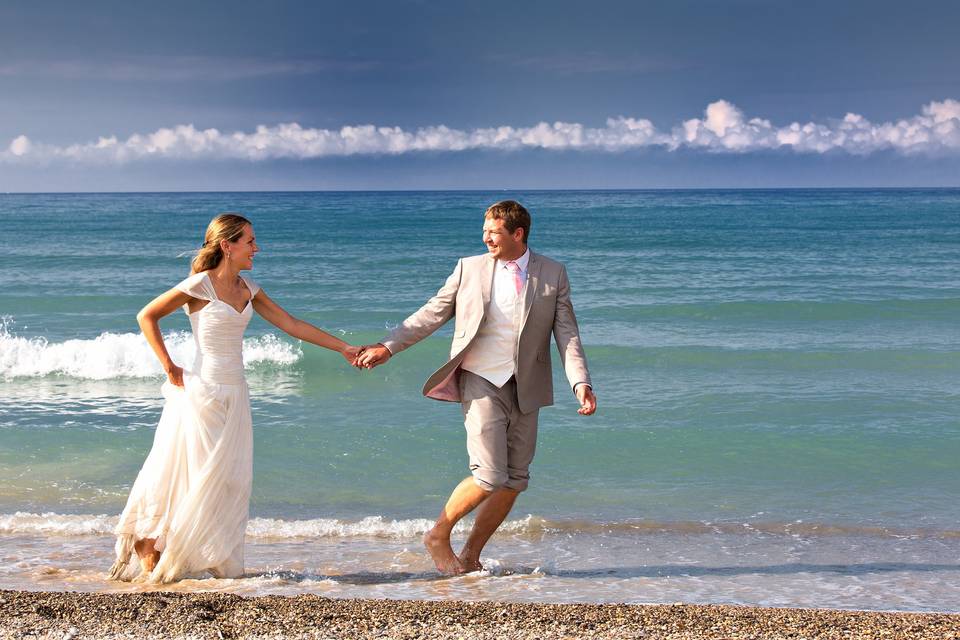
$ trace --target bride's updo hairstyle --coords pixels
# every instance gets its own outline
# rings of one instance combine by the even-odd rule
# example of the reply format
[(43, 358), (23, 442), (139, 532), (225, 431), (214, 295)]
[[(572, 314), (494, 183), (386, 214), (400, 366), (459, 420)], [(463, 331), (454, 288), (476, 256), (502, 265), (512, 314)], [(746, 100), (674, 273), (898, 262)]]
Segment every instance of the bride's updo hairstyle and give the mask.
[(251, 224), (245, 217), (235, 213), (223, 213), (215, 217), (209, 224), (206, 231), (203, 245), (191, 264), (191, 273), (198, 273), (216, 268), (220, 263), (224, 255), (220, 245), (221, 240), (236, 242), (242, 235), (244, 226)]

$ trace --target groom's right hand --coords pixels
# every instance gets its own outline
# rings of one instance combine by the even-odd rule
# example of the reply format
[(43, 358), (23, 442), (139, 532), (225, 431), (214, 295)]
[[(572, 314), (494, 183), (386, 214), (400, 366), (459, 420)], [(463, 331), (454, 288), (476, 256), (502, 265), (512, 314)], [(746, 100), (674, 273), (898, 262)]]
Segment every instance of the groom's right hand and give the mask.
[(362, 352), (355, 361), (355, 367), (362, 368), (370, 369), (386, 362), (393, 354), (383, 344), (379, 344), (368, 345), (364, 347)]

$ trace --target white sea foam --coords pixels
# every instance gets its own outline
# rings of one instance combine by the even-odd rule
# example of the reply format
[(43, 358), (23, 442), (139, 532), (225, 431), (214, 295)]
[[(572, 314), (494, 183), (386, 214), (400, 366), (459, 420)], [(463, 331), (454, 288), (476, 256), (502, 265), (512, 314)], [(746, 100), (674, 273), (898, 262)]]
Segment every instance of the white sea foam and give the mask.
[[(960, 538), (960, 530), (891, 529), (866, 526), (847, 526), (793, 522), (746, 523), (654, 522), (638, 521), (602, 522), (578, 520), (554, 520), (532, 515), (504, 522), (499, 529), (500, 533), (524, 536), (531, 534), (582, 535), (606, 537), (613, 536), (703, 535), (708, 537), (754, 535), (812, 539), (830, 538), (919, 539), (955, 540)], [(330, 518), (295, 520), (256, 518), (249, 520), (246, 535), (251, 539), (280, 540), (369, 537), (402, 540), (417, 540), (432, 527), (433, 521), (425, 518), (391, 519), (376, 515), (354, 520)], [(9, 534), (76, 536), (111, 534), (118, 518), (110, 515), (72, 515), (49, 512), (43, 513), (18, 512), (11, 514), (0, 514), (0, 535)], [(465, 519), (454, 528), (454, 534), (467, 534), (473, 522)]]
[(256, 538), (301, 538), (366, 536), (400, 538), (414, 538), (426, 532), (432, 525), (432, 521), (425, 519), (388, 520), (378, 516), (371, 516), (358, 521), (351, 521), (322, 518), (306, 520), (285, 520), (258, 518), (252, 519), (248, 524), (247, 535)]
[[(129, 377), (153, 377), (162, 375), (162, 368), (142, 334), (105, 332), (92, 339), (75, 339), (62, 342), (50, 342), (44, 337), (30, 338), (18, 336), (9, 329), (10, 321), (0, 323), (0, 377), (39, 377), (58, 374), (77, 378), (99, 380)], [(248, 366), (265, 363), (286, 367), (302, 358), (301, 346), (287, 343), (270, 334), (243, 341), (244, 362)], [(179, 363), (192, 363), (195, 355), (195, 345), (192, 335), (187, 332), (170, 332), (163, 338), (174, 360)]]
[[(434, 521), (427, 519), (410, 519), (394, 520), (386, 519), (381, 516), (370, 516), (357, 521), (349, 521), (323, 518), (307, 520), (291, 521), (259, 518), (249, 521), (247, 532), (248, 536), (260, 538), (306, 538), (329, 537), (355, 537), (362, 536), (404, 539), (417, 539), (432, 527)], [(510, 533), (523, 533), (536, 526), (540, 519), (528, 515), (527, 518), (506, 522), (499, 531)], [(454, 533), (468, 533), (471, 523), (461, 521), (454, 529)]]
[(12, 514), (0, 514), (0, 534), (36, 534), (71, 536), (110, 534), (117, 523), (118, 518), (114, 516), (100, 515), (68, 515), (52, 513), (41, 513), (16, 512)]
[[(265, 518), (255, 518), (248, 521), (247, 537), (258, 539), (294, 539), (372, 537), (417, 540), (433, 525), (432, 521), (427, 519), (406, 519), (396, 520), (386, 519), (381, 516), (371, 516), (356, 521), (325, 518), (302, 520), (284, 520)], [(41, 513), (18, 512), (11, 514), (0, 514), (0, 534), (80, 536), (85, 535), (110, 535), (117, 522), (117, 517), (106, 515), (72, 515), (52, 513)], [(530, 516), (522, 519), (509, 521), (500, 528), (503, 533), (523, 533), (539, 526), (540, 519)], [(460, 522), (454, 533), (466, 533), (469, 529), (469, 523)]]

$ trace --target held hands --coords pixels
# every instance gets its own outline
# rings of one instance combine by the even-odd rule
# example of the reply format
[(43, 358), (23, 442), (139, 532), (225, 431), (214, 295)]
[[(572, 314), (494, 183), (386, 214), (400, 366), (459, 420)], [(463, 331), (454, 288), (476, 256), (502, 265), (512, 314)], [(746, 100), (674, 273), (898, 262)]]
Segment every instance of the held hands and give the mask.
[(387, 361), (392, 354), (381, 344), (360, 346), (346, 345), (338, 351), (350, 365), (362, 369), (369, 369), (374, 367)]
[(169, 366), (166, 369), (168, 380), (172, 385), (182, 388), (184, 387), (183, 376), (183, 368), (171, 362)]
[(347, 362), (354, 366), (357, 359), (364, 351), (365, 347), (348, 345), (340, 352)]
[(392, 353), (383, 345), (378, 343), (373, 345), (367, 345), (361, 348), (361, 351), (352, 363), (356, 367), (362, 369), (371, 369), (386, 362), (391, 357)]
[(591, 387), (587, 384), (579, 384), (575, 389), (576, 396), (581, 405), (577, 412), (581, 415), (591, 415), (597, 410), (597, 402), (596, 397)]

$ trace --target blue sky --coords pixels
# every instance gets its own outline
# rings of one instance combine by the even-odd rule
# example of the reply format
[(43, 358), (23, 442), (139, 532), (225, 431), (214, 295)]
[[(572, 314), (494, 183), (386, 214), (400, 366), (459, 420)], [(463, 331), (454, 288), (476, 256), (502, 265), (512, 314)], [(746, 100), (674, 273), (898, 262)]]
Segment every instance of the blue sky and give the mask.
[(12, 2), (0, 4), (0, 191), (261, 189), (598, 188), (834, 186), (960, 186), (960, 2), (679, 1), (667, 2), (428, 2), (397, 0), (378, 2)]

